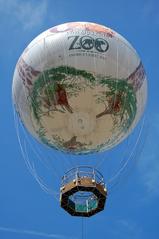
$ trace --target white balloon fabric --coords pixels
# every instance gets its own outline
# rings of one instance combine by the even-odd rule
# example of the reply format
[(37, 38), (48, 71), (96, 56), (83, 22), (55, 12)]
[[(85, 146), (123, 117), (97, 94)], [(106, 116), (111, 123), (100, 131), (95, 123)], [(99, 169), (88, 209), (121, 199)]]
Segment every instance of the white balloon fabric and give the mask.
[(93, 23), (83, 22), (73, 22), (60, 25), (47, 30), (34, 39), (23, 52), (15, 68), (13, 83), (13, 99), (15, 107), (24, 125), (33, 136), (41, 142), (51, 147), (59, 150), (76, 154), (82, 154), (96, 152), (106, 150), (111, 148), (118, 144), (129, 135), (143, 114), (147, 95), (147, 84), (145, 72), (142, 64), (136, 52), (130, 44), (120, 35), (111, 29), (104, 26)]

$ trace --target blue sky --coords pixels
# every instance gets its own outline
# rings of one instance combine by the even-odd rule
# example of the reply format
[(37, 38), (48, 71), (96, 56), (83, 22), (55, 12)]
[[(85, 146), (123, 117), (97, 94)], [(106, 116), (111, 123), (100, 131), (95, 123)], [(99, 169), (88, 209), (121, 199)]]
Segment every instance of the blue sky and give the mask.
[(66, 22), (73, 21), (85, 21), (96, 22), (112, 28), (121, 34), (130, 41), (139, 54), (146, 70), (148, 78), (149, 93), (147, 109), (147, 122), (142, 139), (144, 145), (142, 153), (140, 157), (133, 166), (123, 178), (121, 183), (113, 191), (108, 200), (105, 211), (89, 219), (84, 219), (84, 238), (88, 238), (131, 239), (159, 239), (159, 206), (158, 202), (159, 194), (159, 151), (158, 147), (159, 125), (159, 110), (158, 106), (159, 96), (159, 76), (158, 57), (159, 49), (158, 45), (159, 41), (159, 2), (156, 0), (136, 0), (132, 1), (120, 0), (104, 0), (93, 1), (91, 0), (24, 0), (0, 0), (0, 33), (1, 47), (0, 70), (1, 74), (0, 87), (0, 148), (1, 152), (0, 161), (0, 239), (21, 239), (52, 238), (67, 239), (82, 238), (82, 219), (69, 216), (59, 206), (58, 202), (53, 196), (48, 194), (43, 191), (27, 169), (21, 154), (15, 130), (12, 106), (11, 90), (13, 73), (15, 65), (19, 57), (23, 50), (32, 39), (47, 28)]

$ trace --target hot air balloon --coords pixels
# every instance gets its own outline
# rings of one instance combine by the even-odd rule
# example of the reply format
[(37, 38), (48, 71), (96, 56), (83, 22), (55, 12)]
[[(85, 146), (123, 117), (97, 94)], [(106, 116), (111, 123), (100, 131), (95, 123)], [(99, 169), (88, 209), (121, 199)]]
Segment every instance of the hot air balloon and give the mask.
[[(112, 150), (120, 145), (133, 131), (143, 114), (146, 103), (147, 91), (147, 83), (145, 71), (141, 61), (135, 50), (128, 41), (115, 31), (99, 24), (84, 22), (70, 22), (50, 28), (38, 36), (29, 44), (20, 57), (15, 68), (13, 83), (13, 100), (16, 111), (24, 126), (31, 135), (39, 142), (54, 150), (55, 149), (69, 155), (75, 155), (77, 159), (86, 155), (96, 155), (97, 161), (99, 152)], [(61, 206), (70, 214), (76, 216), (91, 216), (104, 209), (107, 193), (107, 188), (103, 176), (95, 167), (91, 167), (86, 159), (85, 165), (79, 166), (76, 159), (75, 167), (67, 171), (62, 178), (62, 184), (60, 190), (60, 200)]]

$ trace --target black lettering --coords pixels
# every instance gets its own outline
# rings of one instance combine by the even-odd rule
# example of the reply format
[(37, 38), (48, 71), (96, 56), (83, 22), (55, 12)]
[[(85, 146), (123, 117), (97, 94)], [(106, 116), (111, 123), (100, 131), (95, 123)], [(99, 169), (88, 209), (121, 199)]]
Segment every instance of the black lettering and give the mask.
[(94, 39), (92, 37), (88, 36), (84, 36), (80, 38), (80, 43), (83, 49), (86, 50), (91, 50), (94, 46)]
[[(68, 39), (73, 38), (73, 40), (69, 48), (69, 50), (77, 49), (81, 49), (80, 45), (78, 44), (77, 41), (79, 38), (79, 36), (72, 36), (68, 37)], [(77, 46), (79, 45), (79, 47)], [(76, 46), (75, 47), (75, 45), (76, 45)]]
[(97, 38), (95, 41), (95, 47), (97, 51), (103, 53), (101, 52), (106, 52), (108, 50), (109, 46), (108, 42), (105, 40), (101, 38)]

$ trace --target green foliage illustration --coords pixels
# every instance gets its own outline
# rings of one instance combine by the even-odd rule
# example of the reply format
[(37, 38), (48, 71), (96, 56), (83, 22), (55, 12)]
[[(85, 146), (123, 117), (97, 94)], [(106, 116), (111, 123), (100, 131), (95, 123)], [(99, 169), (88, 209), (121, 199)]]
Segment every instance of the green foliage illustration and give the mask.
[[(84, 86), (79, 84), (79, 80), (82, 78), (86, 80), (88, 80), (88, 84), (91, 84), (95, 83), (95, 79), (93, 75), (83, 70), (78, 70), (72, 67), (64, 66), (59, 66), (61, 67), (54, 68), (47, 70), (46, 70), (42, 73), (40, 75), (36, 80), (34, 84), (32, 92), (30, 97), (31, 99), (31, 107), (33, 111), (35, 117), (38, 123), (43, 112), (41, 110), (42, 99), (46, 101), (47, 101), (48, 105), (55, 100), (56, 97), (55, 94), (57, 90), (57, 86), (59, 83), (67, 90), (68, 96), (69, 98), (73, 95), (77, 95), (78, 93)], [(85, 87), (87, 87), (86, 83)]]
[[(68, 102), (72, 96), (76, 97), (78, 94), (86, 88), (95, 89), (100, 85), (100, 91), (94, 96), (97, 104), (101, 104), (105, 107), (104, 111), (96, 115), (96, 119), (108, 114), (112, 117), (113, 123), (112, 133), (115, 133), (113, 137), (106, 140), (101, 144), (96, 146), (95, 151), (98, 151), (106, 145), (110, 145), (119, 137), (125, 132), (126, 132), (131, 125), (136, 115), (137, 107), (136, 93), (133, 88), (132, 84), (128, 83), (127, 79), (117, 79), (109, 77), (96, 76), (91, 73), (71, 67), (65, 66), (60, 66), (60, 67), (48, 69), (41, 73), (34, 82), (32, 90), (29, 96), (31, 110), (39, 128), (37, 132), (41, 141), (51, 147), (60, 148), (66, 150), (67, 147), (68, 142), (65, 142), (64, 139), (55, 134), (51, 136), (52, 138), (47, 139), (47, 133), (42, 123), (41, 117), (44, 115), (47, 115), (54, 118), (54, 114), (49, 115), (51, 111), (58, 111), (62, 113), (66, 113), (66, 110), (73, 114), (73, 112)], [(81, 145), (78, 141), (74, 142), (76, 146), (76, 152), (80, 152), (81, 148), (85, 148), (86, 151), (89, 144), (85, 145)], [(63, 95), (61, 99), (59, 96), (59, 90)]]
[(137, 108), (136, 103), (137, 105), (136, 95), (134, 91), (133, 86), (124, 79), (117, 79), (107, 78), (103, 78), (100, 80), (100, 84), (107, 87), (109, 89), (107, 91), (103, 91), (101, 95), (102, 96), (98, 96), (98, 101), (103, 102), (111, 98), (113, 103), (117, 99), (115, 98), (120, 97), (120, 109), (118, 112), (114, 111), (112, 111), (112, 116), (120, 116), (120, 124), (123, 130), (125, 129), (126, 130), (129, 128), (132, 123), (134, 119), (136, 114)]

